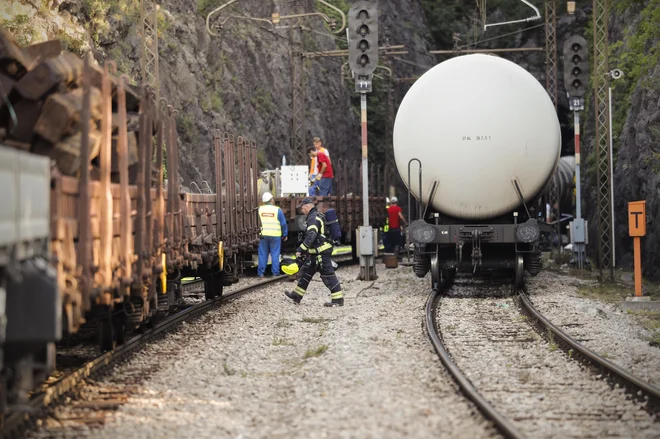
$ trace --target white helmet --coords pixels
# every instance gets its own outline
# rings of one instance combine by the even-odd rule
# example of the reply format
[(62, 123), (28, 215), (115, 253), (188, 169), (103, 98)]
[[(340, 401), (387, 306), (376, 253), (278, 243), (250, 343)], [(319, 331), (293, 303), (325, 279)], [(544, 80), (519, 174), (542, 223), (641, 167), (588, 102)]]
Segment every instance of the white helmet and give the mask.
[(397, 197), (392, 197), (390, 201), (392, 203), (398, 203), (398, 201)]
[(265, 192), (262, 196), (262, 200), (265, 204), (266, 203), (273, 199), (273, 195), (269, 192)]

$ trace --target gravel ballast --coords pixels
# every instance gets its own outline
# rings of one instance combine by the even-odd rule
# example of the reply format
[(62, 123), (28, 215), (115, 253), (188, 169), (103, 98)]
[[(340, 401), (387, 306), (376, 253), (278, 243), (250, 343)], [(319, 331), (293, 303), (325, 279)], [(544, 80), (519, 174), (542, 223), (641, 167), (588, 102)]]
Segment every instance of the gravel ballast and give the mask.
[[(378, 272), (380, 279), (374, 282), (356, 282), (357, 267), (343, 268), (337, 272), (346, 292), (354, 296), (341, 308), (324, 308), (323, 303), (329, 300), (328, 291), (316, 276), (301, 304), (296, 305), (282, 293), (295, 285), (289, 282), (269, 286), (228, 303), (148, 347), (95, 386), (101, 389), (126, 384), (128, 398), (104, 418), (103, 425), (78, 426), (76, 436), (108, 438), (125, 437), (157, 438), (204, 437), (253, 438), (376, 438), (499, 437), (491, 425), (458, 392), (433, 350), (422, 327), (425, 303), (428, 296), (428, 279), (416, 279), (408, 266), (388, 271), (381, 263)], [(50, 437), (72, 431), (77, 421), (65, 422), (69, 406), (56, 412), (59, 421), (50, 417), (32, 437)], [(139, 380), (125, 378), (142, 374)]]
[(612, 389), (607, 383), (572, 359), (552, 342), (547, 341), (534, 331), (532, 326), (520, 312), (513, 298), (506, 296), (510, 286), (504, 286), (499, 297), (490, 290), (484, 298), (484, 287), (463, 284), (451, 288), (448, 298), (441, 299), (437, 321), (447, 347), (454, 360), (484, 397), (488, 399), (498, 411), (508, 418), (525, 434), (535, 438), (576, 437), (622, 437), (651, 438), (660, 436), (660, 425), (645, 411), (640, 403), (631, 401), (622, 389)]
[(579, 288), (592, 285), (596, 282), (577, 279), (564, 275), (546, 271), (528, 281), (530, 299), (535, 307), (562, 330), (590, 349), (640, 378), (660, 388), (660, 348), (649, 344), (651, 333), (641, 326), (630, 313), (621, 310), (617, 303), (610, 303), (579, 296)]

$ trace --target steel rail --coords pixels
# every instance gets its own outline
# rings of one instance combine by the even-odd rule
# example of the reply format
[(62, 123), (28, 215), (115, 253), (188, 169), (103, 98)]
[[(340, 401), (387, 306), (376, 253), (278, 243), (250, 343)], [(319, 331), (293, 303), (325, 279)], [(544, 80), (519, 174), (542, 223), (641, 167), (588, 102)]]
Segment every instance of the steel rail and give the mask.
[(184, 321), (205, 313), (223, 303), (241, 296), (255, 289), (291, 278), (287, 274), (276, 277), (270, 278), (256, 284), (247, 286), (222, 296), (192, 306), (169, 317), (141, 334), (137, 335), (115, 349), (103, 354), (62, 378), (41, 392), (33, 396), (27, 405), (29, 412), (20, 411), (10, 414), (5, 420), (2, 432), (3, 438), (19, 437), (31, 421), (48, 407), (60, 400), (65, 395), (74, 390), (88, 378), (101, 372), (109, 366), (126, 357), (145, 343), (159, 335), (175, 328)]
[(427, 332), (435, 350), (447, 370), (451, 375), (460, 388), (463, 394), (476, 405), (484, 416), (492, 421), (496, 427), (505, 437), (513, 439), (521, 439), (526, 438), (509, 420), (498, 412), (477, 390), (459, 368), (453, 361), (444, 344), (437, 326), (436, 315), (437, 308), (440, 291), (446, 287), (446, 284), (442, 284), (438, 290), (431, 293), (427, 302), (425, 320)]
[(564, 343), (572, 349), (578, 352), (586, 359), (594, 365), (605, 370), (610, 374), (622, 381), (633, 389), (634, 393), (641, 392), (646, 395), (650, 404), (656, 407), (660, 407), (660, 389), (637, 377), (599, 355), (580, 343), (557, 327), (538, 311), (532, 304), (524, 290), (519, 290), (518, 294), (526, 312), (549, 330)]

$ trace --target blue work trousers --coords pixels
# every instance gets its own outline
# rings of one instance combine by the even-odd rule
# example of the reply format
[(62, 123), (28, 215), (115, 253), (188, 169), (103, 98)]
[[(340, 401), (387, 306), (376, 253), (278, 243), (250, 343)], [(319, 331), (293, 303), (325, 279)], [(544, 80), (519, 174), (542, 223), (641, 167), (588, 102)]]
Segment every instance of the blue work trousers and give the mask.
[(258, 276), (263, 276), (266, 268), (269, 252), (271, 256), (271, 267), (273, 276), (280, 276), (280, 259), (281, 243), (282, 237), (265, 236), (261, 238), (258, 251)]
[(319, 181), (318, 181), (317, 185), (319, 189), (319, 195), (322, 196), (329, 196), (331, 195), (332, 185), (332, 178), (323, 178)]
[(390, 228), (388, 232), (386, 232), (386, 237), (384, 237), (383, 242), (385, 249), (384, 249), (386, 253), (393, 253), (397, 247), (401, 248), (404, 244), (404, 238), (402, 234), (400, 229)]

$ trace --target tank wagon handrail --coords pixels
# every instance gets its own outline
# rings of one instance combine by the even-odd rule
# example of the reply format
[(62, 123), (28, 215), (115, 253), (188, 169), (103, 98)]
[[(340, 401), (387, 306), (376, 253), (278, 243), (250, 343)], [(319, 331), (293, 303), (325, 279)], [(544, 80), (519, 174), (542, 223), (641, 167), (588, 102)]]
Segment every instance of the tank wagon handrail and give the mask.
[(408, 190), (408, 224), (412, 223), (411, 222), (411, 196), (413, 196), (411, 188), (411, 166), (412, 162), (416, 161), (419, 165), (419, 198), (417, 202), (417, 212), (421, 211), (420, 201), (422, 197), (422, 164), (420, 160), (416, 158), (412, 158), (408, 163), (408, 181), (407, 179), (409, 185)]
[(197, 190), (200, 194), (204, 193), (202, 191), (195, 181), (191, 181), (190, 183), (191, 189), (193, 185), (197, 188)]

